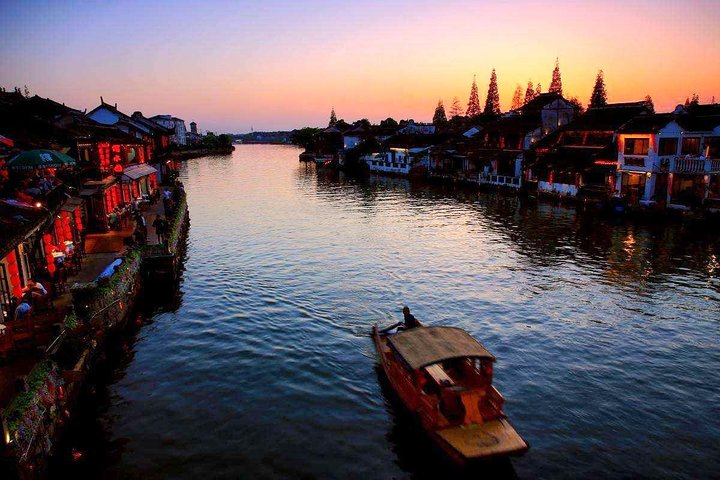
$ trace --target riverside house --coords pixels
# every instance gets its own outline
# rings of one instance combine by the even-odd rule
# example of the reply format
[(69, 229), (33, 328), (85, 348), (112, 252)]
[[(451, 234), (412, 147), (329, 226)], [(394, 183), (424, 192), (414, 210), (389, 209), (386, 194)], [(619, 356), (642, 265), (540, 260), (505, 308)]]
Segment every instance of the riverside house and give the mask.
[[(172, 272), (182, 231), (187, 225), (187, 212), (182, 189), (175, 189), (171, 176), (165, 179), (174, 201), (168, 208), (156, 199), (158, 149), (153, 147), (167, 143), (168, 130), (146, 122), (144, 118), (118, 115), (115, 124), (100, 123), (76, 109), (37, 96), (26, 99), (21, 93), (0, 91), (0, 360), (0, 425), (0, 471), (5, 464), (16, 467), (20, 478), (37, 478), (57, 438), (60, 426), (66, 421), (92, 360), (100, 353), (105, 331), (124, 324), (138, 290), (141, 264), (149, 266), (145, 273)], [(169, 212), (173, 215), (167, 242), (161, 245), (152, 234), (144, 248), (133, 233), (140, 215), (149, 225), (154, 217)], [(108, 114), (117, 109), (104, 104), (101, 110)], [(16, 308), (21, 302), (27, 304), (22, 311)]]
[(149, 118), (151, 120), (159, 124), (173, 132), (170, 138), (171, 143), (183, 146), (187, 144), (187, 129), (184, 120), (173, 116), (165, 114), (166, 115), (157, 115)]
[(476, 139), (472, 154), (467, 158), (471, 161), (464, 164), (471, 173), (478, 172), (477, 180), (479, 184), (501, 186), (520, 189), (523, 184), (524, 153), (536, 143), (559, 128), (571, 122), (576, 112), (576, 107), (557, 93), (542, 93), (522, 107), (478, 128), (479, 132), (471, 137)]
[(631, 206), (662, 206), (676, 210), (687, 210), (703, 207), (715, 210), (720, 207), (720, 104), (679, 106), (673, 113), (649, 115), (635, 118), (619, 129), (618, 142), (618, 169), (616, 183), (616, 192), (624, 197)]
[(430, 157), (429, 153), (432, 146), (441, 142), (447, 136), (442, 134), (424, 133), (428, 130), (409, 130), (414, 133), (398, 134), (385, 139), (381, 143), (375, 138), (370, 139), (368, 143), (373, 142), (378, 148), (362, 157), (371, 172), (385, 173), (406, 176), (412, 172), (416, 172), (423, 175), (428, 172)]
[(614, 191), (617, 172), (617, 130), (635, 116), (651, 114), (651, 110), (645, 101), (610, 104), (603, 107), (591, 108), (571, 122), (535, 143), (531, 149), (525, 153), (525, 166), (529, 178), (535, 179), (538, 193), (558, 196), (577, 197), (583, 200), (607, 201)]

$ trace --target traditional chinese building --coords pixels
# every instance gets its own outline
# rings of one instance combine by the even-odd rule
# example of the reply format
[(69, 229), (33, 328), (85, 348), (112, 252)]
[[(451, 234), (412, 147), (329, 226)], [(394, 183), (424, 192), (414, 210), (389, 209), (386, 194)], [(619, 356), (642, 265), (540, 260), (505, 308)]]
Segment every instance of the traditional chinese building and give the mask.
[(593, 108), (578, 116), (568, 124), (535, 143), (530, 151), (525, 154), (527, 176), (536, 180), (538, 192), (600, 200), (608, 200), (615, 188), (617, 165), (617, 129), (635, 117), (652, 113), (645, 101), (635, 102), (610, 104), (603, 107)]
[(170, 138), (171, 143), (178, 145), (186, 145), (187, 141), (187, 132), (184, 120), (170, 115), (155, 115), (149, 119), (165, 127), (173, 132)]
[(718, 208), (720, 201), (720, 105), (697, 105), (686, 107), (678, 106), (673, 113), (652, 115), (635, 118), (620, 129), (618, 139), (618, 168), (615, 191), (626, 198), (631, 205), (659, 205), (678, 210), (687, 210), (701, 207)]

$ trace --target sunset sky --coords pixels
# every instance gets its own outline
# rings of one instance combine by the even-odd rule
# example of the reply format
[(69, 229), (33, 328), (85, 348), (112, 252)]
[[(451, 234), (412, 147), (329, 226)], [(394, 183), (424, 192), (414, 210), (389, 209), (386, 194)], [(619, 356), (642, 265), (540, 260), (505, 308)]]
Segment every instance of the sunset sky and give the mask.
[(508, 108), (516, 85), (539, 81), (547, 89), (556, 56), (559, 60), (565, 93), (587, 104), (598, 69), (603, 68), (610, 102), (639, 100), (650, 93), (658, 111), (669, 110), (696, 91), (703, 102), (720, 101), (720, 0), (497, 1), (392, 1), (266, 0), (261, 2), (176, 0), (165, 2), (0, 2), (0, 87), (28, 86), (31, 92), (83, 109), (96, 107), (101, 95), (127, 114), (139, 109), (147, 115), (170, 113), (198, 124), (201, 129), (234, 132), (291, 128), (326, 124), (332, 106), (348, 122), (365, 116), (374, 122), (389, 116), (429, 121), (439, 98), (448, 106), (456, 95), (465, 107), (474, 73), (483, 103), (492, 67), (497, 70), (502, 109)]

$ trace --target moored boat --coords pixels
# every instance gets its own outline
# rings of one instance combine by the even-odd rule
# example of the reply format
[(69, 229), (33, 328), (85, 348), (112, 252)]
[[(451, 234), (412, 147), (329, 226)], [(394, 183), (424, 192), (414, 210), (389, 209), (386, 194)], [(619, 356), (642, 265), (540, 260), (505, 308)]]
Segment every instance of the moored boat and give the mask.
[(406, 407), (417, 416), (423, 427), (438, 445), (456, 461), (463, 462), (474, 459), (523, 454), (529, 447), (511, 425), (503, 412), (504, 398), (492, 384), (494, 356), (463, 329), (440, 326), (414, 328), (391, 333), (380, 331), (375, 324), (372, 334), (382, 367), (391, 385)]

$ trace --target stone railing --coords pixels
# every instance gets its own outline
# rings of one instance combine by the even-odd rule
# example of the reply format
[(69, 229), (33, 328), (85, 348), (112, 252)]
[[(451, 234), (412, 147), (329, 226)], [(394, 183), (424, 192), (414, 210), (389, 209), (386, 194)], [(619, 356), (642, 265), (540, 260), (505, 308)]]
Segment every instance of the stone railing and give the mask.
[(99, 317), (105, 320), (106, 326), (111, 326), (124, 318), (127, 305), (134, 295), (142, 261), (144, 248), (132, 250), (123, 258), (123, 262), (118, 266), (116, 271), (106, 280), (102, 280), (98, 283), (94, 282), (82, 284), (75, 284), (71, 288), (76, 313), (83, 323), (94, 322)]
[(502, 186), (507, 186), (513, 188), (521, 188), (521, 177), (486, 174), (481, 173), (478, 177), (479, 183), (484, 184), (488, 184)]
[(168, 252), (173, 255), (177, 253), (179, 244), (183, 236), (183, 232), (186, 227), (187, 208), (186, 195), (182, 194), (177, 206), (173, 220), (168, 233)]

